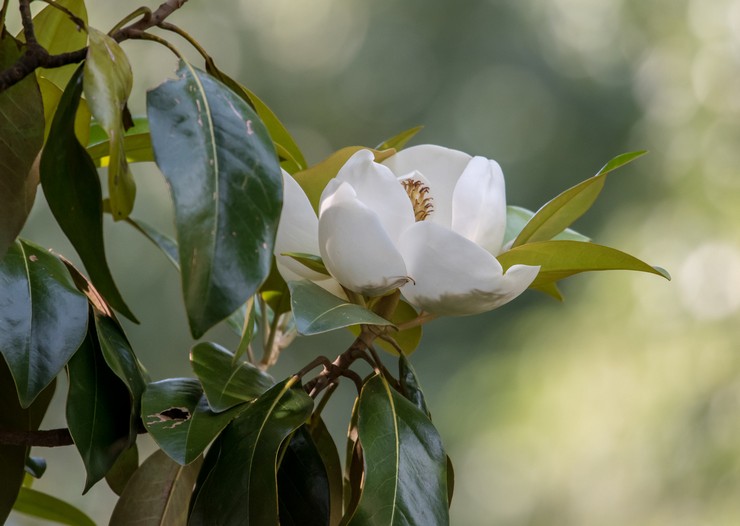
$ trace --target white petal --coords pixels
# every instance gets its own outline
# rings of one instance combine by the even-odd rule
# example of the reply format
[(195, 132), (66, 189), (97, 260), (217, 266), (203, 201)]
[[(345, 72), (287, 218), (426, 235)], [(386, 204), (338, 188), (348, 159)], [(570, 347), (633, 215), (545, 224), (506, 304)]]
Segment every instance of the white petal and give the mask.
[(539, 267), (516, 265), (503, 274), (501, 265), (495, 257), (479, 246), (458, 234), (433, 223), (423, 221), (417, 223), (403, 234), (401, 249), (411, 281), (400, 290), (409, 302), (427, 312), (444, 315), (467, 315), (488, 311), (507, 303), (528, 288), (537, 275)]
[(278, 264), (278, 269), (285, 280), (307, 279), (314, 280), (326, 279), (327, 276), (309, 269), (302, 264), (289, 257), (280, 255), (289, 252), (319, 255), (318, 232), (318, 219), (305, 193), (293, 177), (283, 170), (283, 182), (284, 186), (282, 211), (277, 232), (274, 251)]
[(495, 161), (480, 157), (475, 157), (468, 164), (457, 183), (453, 195), (452, 230), (481, 246), (494, 255), (500, 254), (506, 228), (506, 204), (504, 176), (500, 167)]
[(349, 183), (355, 191), (357, 199), (377, 214), (384, 229), (396, 244), (401, 233), (415, 222), (412, 204), (402, 185), (398, 181), (392, 172), (386, 167), (374, 162), (374, 157), (372, 152), (368, 150), (361, 150), (352, 155), (340, 170), (335, 178), (329, 182), (322, 194), (320, 207), (321, 211), (325, 199), (336, 191), (337, 187), (343, 183)]
[(431, 195), (433, 199), (434, 211), (428, 219), (450, 229), (452, 222), (452, 198), (455, 185), (472, 157), (466, 153), (435, 145), (420, 145), (405, 149), (385, 160), (382, 164), (390, 168), (397, 177), (402, 177), (416, 170), (422, 174), (429, 183)]
[(403, 259), (385, 230), (377, 214), (358, 200), (352, 187), (347, 183), (341, 183), (334, 193), (326, 198), (323, 204), (319, 225), (319, 247), (324, 263), (333, 276), (344, 286), (353, 291), (371, 296), (380, 295), (405, 283), (407, 274)]

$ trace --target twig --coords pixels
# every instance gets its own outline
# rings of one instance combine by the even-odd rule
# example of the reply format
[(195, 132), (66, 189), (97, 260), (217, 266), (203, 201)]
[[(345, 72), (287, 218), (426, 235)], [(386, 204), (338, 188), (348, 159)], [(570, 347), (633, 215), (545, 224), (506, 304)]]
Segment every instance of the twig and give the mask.
[(4, 445), (19, 446), (28, 446), (55, 447), (73, 445), (73, 440), (69, 431), (66, 427), (58, 429), (32, 431), (10, 430), (0, 430), (0, 444)]

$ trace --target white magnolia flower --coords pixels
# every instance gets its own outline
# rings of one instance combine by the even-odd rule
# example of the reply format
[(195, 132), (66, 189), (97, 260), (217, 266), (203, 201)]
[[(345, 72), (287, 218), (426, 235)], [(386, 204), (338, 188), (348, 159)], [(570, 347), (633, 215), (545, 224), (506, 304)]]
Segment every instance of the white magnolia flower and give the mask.
[[(354, 154), (327, 185), (322, 194), (317, 218), (305, 194), (295, 180), (285, 172), (284, 204), (276, 241), (276, 253), (281, 273), (286, 280), (310, 279), (330, 290), (336, 289), (336, 281), (349, 290), (369, 296), (378, 296), (398, 287), (409, 302), (426, 312), (444, 315), (469, 315), (497, 308), (522, 293), (536, 277), (540, 267), (513, 265), (505, 274), (495, 256), (501, 251), (506, 224), (505, 186), (502, 171), (496, 162), (438, 146), (424, 145), (405, 149), (378, 165), (369, 149)], [(311, 270), (291, 258), (280, 255), (288, 252), (319, 254), (333, 279)]]

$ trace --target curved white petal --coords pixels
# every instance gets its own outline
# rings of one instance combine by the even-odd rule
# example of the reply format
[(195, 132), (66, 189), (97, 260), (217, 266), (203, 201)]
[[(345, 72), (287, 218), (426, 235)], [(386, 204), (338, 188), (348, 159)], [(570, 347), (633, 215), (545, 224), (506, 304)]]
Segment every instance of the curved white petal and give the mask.
[(321, 198), (320, 210), (323, 210), (324, 201), (335, 192), (339, 185), (346, 182), (354, 189), (357, 199), (376, 213), (384, 229), (396, 244), (402, 232), (414, 223), (414, 213), (412, 204), (406, 192), (389, 168), (374, 162), (374, 154), (368, 150), (360, 150), (351, 156), (349, 160), (342, 167), (335, 178), (331, 180), (323, 192)]
[(493, 255), (471, 241), (434, 223), (422, 221), (407, 230), (402, 237), (401, 251), (411, 280), (400, 290), (409, 302), (427, 312), (443, 315), (470, 315), (494, 309), (508, 302), (526, 290), (539, 273), (539, 267), (515, 265), (504, 274), (500, 264)]
[(354, 189), (347, 183), (341, 183), (334, 193), (323, 201), (319, 224), (319, 247), (323, 261), (329, 271), (342, 285), (355, 292), (375, 296), (399, 286), (406, 282), (406, 267), (400, 253), (386, 231), (377, 214), (357, 199)]
[(498, 162), (477, 156), (473, 158), (468, 164), (458, 181), (453, 193), (452, 230), (481, 246), (494, 255), (500, 254), (506, 228), (506, 208), (505, 185), (503, 173)]
[(397, 177), (402, 177), (416, 170), (422, 174), (429, 183), (430, 189), (430, 194), (433, 198), (434, 212), (430, 215), (428, 220), (450, 228), (452, 223), (452, 200), (453, 192), (459, 178), (472, 157), (463, 152), (435, 145), (418, 145), (403, 150), (385, 160), (382, 164), (390, 168)]
[(274, 251), (278, 264), (278, 269), (286, 281), (301, 279), (320, 280), (328, 277), (312, 270), (297, 261), (281, 254), (291, 252), (319, 255), (318, 232), (318, 219), (306, 195), (298, 183), (287, 172), (282, 170), (284, 187), (282, 211), (277, 231)]

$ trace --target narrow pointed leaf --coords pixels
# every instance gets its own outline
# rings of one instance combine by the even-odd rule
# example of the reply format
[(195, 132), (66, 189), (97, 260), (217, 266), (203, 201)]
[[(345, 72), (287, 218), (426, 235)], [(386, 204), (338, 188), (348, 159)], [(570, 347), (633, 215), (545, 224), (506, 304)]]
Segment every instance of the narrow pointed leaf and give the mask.
[(126, 526), (134, 524), (138, 526), (180, 526), (186, 523), (191, 495), (202, 461), (202, 457), (190, 464), (183, 466), (170, 459), (162, 450), (156, 450), (131, 477), (113, 511), (109, 526)]
[[(504, 238), (504, 245), (514, 240), (535, 214), (534, 212), (521, 207), (509, 205), (507, 207), (506, 230)], [(569, 228), (567, 228), (559, 234), (552, 238), (556, 240), (567, 240), (582, 241), (586, 242), (591, 241), (591, 239)]]
[(344, 526), (353, 515), (358, 506), (361, 494), (364, 475), (363, 470), (363, 455), (358, 433), (359, 407), (359, 396), (354, 401), (348, 426), (347, 439), (345, 449), (345, 466), (343, 478), (343, 502), (344, 514), (340, 523)]
[(124, 142), (124, 129), (122, 115), (133, 85), (131, 66), (124, 52), (115, 40), (94, 28), (88, 26), (89, 42), (87, 55), (84, 65), (84, 92), (92, 114), (105, 131), (110, 141), (110, 163), (108, 167), (108, 183), (110, 204), (114, 220), (121, 220), (127, 218), (133, 208), (136, 190), (135, 184), (127, 164)]
[(193, 462), (205, 449), (209, 444), (246, 406), (243, 404), (217, 414), (211, 410), (199, 382), (195, 379), (183, 378), (173, 378), (149, 384), (142, 400), (142, 419), (147, 430), (160, 447), (175, 461), (183, 465)]
[(438, 433), (425, 414), (412, 403), (391, 388), (382, 376), (376, 375), (366, 382), (360, 395), (358, 431), (364, 457), (364, 482), (358, 506), (348, 523), (350, 526), (367, 525), (393, 526), (423, 524), (428, 526), (449, 524), (447, 481), (447, 459)]
[(404, 131), (403, 131), (379, 144), (376, 148), (378, 150), (385, 150), (390, 149), (401, 150), (408, 142), (411, 139), (423, 129), (423, 126), (417, 126)]
[(139, 457), (137, 445), (135, 443), (122, 453), (118, 457), (113, 465), (106, 475), (106, 481), (113, 492), (120, 496), (123, 492), (126, 485), (130, 479), (137, 470), (139, 466)]
[(22, 406), (27, 408), (36, 397), (57, 375), (79, 347), (85, 337), (88, 321), (88, 306), (84, 295), (78, 291), (65, 265), (55, 256), (39, 246), (22, 240), (14, 243), (0, 264), (0, 347), (0, 351), (11, 370)]
[[(0, 429), (26, 431), (34, 431), (38, 429), (45, 414), (55, 390), (56, 382), (53, 382), (40, 393), (28, 408), (23, 408), (19, 402), (11, 373), (4, 360), (0, 356), (0, 400), (4, 400), (2, 411), (0, 411)], [(12, 508), (24, 480), (26, 463), (30, 449), (28, 446), (4, 445), (0, 444), (0, 463), (2, 476), (0, 476), (0, 523), (4, 523)]]
[(53, 496), (32, 489), (23, 487), (19, 493), (18, 498), (13, 507), (14, 511), (56, 523), (74, 526), (95, 526), (95, 522), (86, 514), (77, 508), (70, 504)]
[(645, 272), (655, 274), (670, 279), (666, 271), (658, 267), (654, 267), (630, 255), (615, 249), (591, 243), (563, 240), (565, 241), (550, 241), (531, 243), (514, 248), (496, 257), (506, 270), (514, 264), (539, 265), (541, 270), (531, 286), (535, 288), (547, 287), (549, 284), (578, 273), (589, 271), (620, 270), (628, 270)]
[(40, 174), (43, 191), (50, 208), (60, 226), (77, 251), (94, 285), (112, 306), (132, 321), (136, 319), (123, 300), (115, 284), (109, 269), (104, 249), (102, 215), (102, 194), (96, 169), (87, 153), (75, 137), (74, 127), (75, 115), (82, 91), (81, 78), (81, 67), (72, 78), (59, 103), (48, 139), (41, 158)]
[(224, 411), (242, 403), (251, 401), (261, 395), (275, 383), (271, 376), (251, 364), (244, 362), (234, 363), (234, 355), (225, 349), (216, 344), (208, 342), (197, 343), (192, 349), (190, 356), (191, 364), (195, 373), (200, 380), (211, 409), (216, 412)]
[(130, 396), (127, 388), (106, 364), (95, 333), (93, 320), (87, 337), (83, 343), (67, 365), (70, 379), (70, 384), (66, 412), (68, 426), (76, 447), (81, 455), (87, 474), (84, 493), (105, 476), (120, 454), (132, 444), (130, 420), (131, 406)]
[[(50, 132), (54, 116), (63, 93), (62, 89), (45, 77), (38, 77), (38, 82), (43, 102), (45, 124), (44, 139), (46, 140)], [(89, 138), (91, 127), (90, 123), (91, 119), (91, 115), (86, 101), (81, 99), (75, 115), (75, 134), (81, 144), (87, 144)]]
[(297, 329), (300, 334), (307, 335), (322, 333), (341, 328), (359, 324), (382, 325), (391, 325), (392, 323), (363, 307), (340, 299), (310, 281), (299, 281), (289, 282), (293, 312)]
[[(32, 170), (35, 160), (41, 149), (44, 137), (44, 120), (43, 105), (40, 90), (35, 76), (29, 75), (19, 83), (0, 93), (0, 175), (0, 255), (0, 260), (21, 230), (34, 202), (38, 183), (38, 170)], [(21, 53), (16, 41), (8, 34), (0, 30), (0, 69), (4, 70), (12, 66)]]
[(426, 404), (425, 398), (413, 367), (404, 354), (399, 356), (399, 378), (402, 394), (427, 416), (430, 417), (430, 414)]
[(563, 231), (586, 212), (593, 204), (603, 188), (607, 174), (647, 153), (646, 151), (637, 151), (620, 155), (611, 160), (594, 176), (565, 191), (544, 205), (529, 221), (516, 238), (512, 246), (516, 247), (526, 243), (550, 240)]
[(278, 452), (283, 441), (309, 417), (313, 405), (312, 401), (303, 390), (292, 388), (296, 378), (292, 378), (276, 385), (256, 400), (224, 430), (219, 440), (219, 447), (215, 450), (209, 450), (205, 463), (209, 463), (208, 456), (217, 455), (200, 487), (196, 487), (197, 497), (188, 523), (192, 526), (216, 524), (223, 526), (278, 526), (278, 503), (276, 465)]
[(342, 517), (343, 485), (341, 464), (337, 447), (327, 427), (320, 415), (315, 414), (311, 416), (308, 426), (312, 439), (320, 456), (326, 471), (329, 490), (329, 524), (332, 526), (338, 526)]
[(169, 184), (174, 201), (183, 290), (191, 331), (196, 338), (233, 312), (256, 292), (269, 273), (282, 200), (282, 177), (273, 146), (267, 131), (247, 103), (214, 78), (181, 61), (177, 79), (166, 82), (147, 94), (148, 117), (156, 161)]
[(550, 296), (558, 301), (564, 301), (564, 297), (562, 293), (558, 287), (556, 282), (550, 282), (535, 286), (530, 288), (532, 288)]
[(321, 274), (328, 276), (330, 275), (329, 271), (326, 268), (321, 257), (316, 255), (301, 253), (288, 252), (281, 255), (290, 257), (310, 269)]

